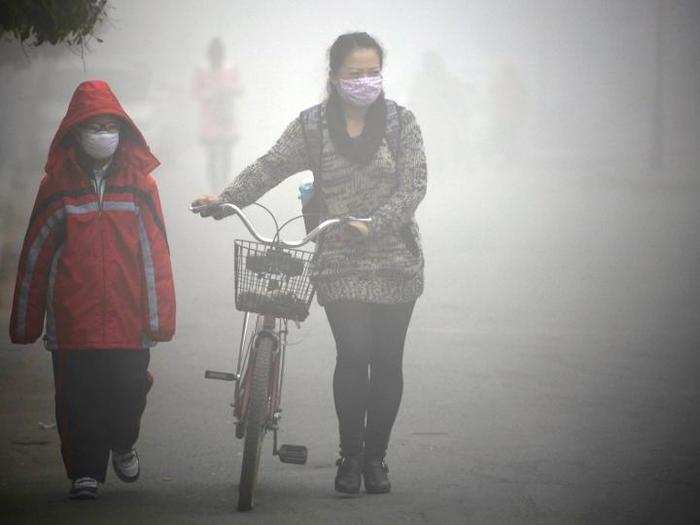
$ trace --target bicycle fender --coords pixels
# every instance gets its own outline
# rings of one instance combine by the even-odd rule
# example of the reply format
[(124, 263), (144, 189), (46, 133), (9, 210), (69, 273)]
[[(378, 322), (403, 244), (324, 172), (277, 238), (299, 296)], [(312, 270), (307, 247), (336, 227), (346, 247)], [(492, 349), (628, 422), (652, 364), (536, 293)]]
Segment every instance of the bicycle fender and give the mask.
[(273, 343), (273, 352), (277, 352), (278, 346), (278, 340), (277, 336), (273, 331), (266, 329), (262, 329), (257, 333), (256, 338), (255, 346), (257, 347), (258, 343), (260, 339), (265, 337), (271, 339)]

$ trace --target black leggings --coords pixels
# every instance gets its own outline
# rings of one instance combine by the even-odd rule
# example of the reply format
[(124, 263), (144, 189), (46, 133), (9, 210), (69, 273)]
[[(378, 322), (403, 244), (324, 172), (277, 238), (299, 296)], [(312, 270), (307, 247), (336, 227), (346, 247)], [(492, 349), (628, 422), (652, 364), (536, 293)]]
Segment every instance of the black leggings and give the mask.
[(403, 388), (402, 361), (405, 337), (415, 302), (389, 305), (358, 303), (340, 303), (328, 304), (325, 308), (336, 344), (337, 358), (333, 382), (335, 404), (339, 422), (341, 455), (354, 455), (363, 452), (368, 456), (383, 457), (386, 452), (392, 427), (399, 408)]

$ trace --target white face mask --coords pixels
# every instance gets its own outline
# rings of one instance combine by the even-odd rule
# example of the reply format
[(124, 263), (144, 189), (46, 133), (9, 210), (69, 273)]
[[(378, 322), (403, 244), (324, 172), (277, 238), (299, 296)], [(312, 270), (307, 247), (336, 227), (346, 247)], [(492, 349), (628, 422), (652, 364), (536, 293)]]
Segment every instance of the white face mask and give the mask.
[(102, 131), (98, 132), (88, 131), (84, 131), (80, 133), (80, 143), (84, 151), (93, 159), (102, 160), (112, 156), (118, 147), (120, 137), (118, 132), (112, 132)]

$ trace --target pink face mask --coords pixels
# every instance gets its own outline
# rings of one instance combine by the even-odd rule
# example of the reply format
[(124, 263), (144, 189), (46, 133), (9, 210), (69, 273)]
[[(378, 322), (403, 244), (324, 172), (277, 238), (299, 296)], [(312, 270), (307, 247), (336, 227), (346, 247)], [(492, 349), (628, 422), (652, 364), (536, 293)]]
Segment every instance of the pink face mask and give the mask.
[(374, 76), (362, 77), (354, 79), (339, 79), (337, 83), (337, 90), (342, 99), (348, 104), (359, 107), (368, 107), (378, 98), (382, 91), (382, 77), (378, 75)]

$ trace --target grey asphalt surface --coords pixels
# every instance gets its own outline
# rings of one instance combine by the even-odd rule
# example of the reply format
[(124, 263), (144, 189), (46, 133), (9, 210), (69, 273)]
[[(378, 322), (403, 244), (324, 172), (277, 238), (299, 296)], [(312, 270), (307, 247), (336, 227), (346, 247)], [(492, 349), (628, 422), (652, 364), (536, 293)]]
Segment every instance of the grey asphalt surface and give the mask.
[[(330, 385), (335, 352), (322, 310), (315, 304), (308, 322), (291, 330), (281, 442), (307, 445), (310, 457), (306, 466), (284, 465), (271, 456), (271, 440), (267, 442), (255, 510), (242, 515), (235, 510), (241, 450), (228, 414), (232, 385), (203, 379), (205, 368), (229, 369), (241, 319), (233, 305), (231, 236), (243, 233), (233, 222), (216, 224), (193, 217), (185, 209), (189, 198), (202, 192), (201, 181), (162, 169), (159, 177), (176, 274), (179, 316), (176, 341), (153, 349), (151, 369), (156, 377), (138, 444), (143, 474), (137, 485), (123, 485), (111, 474), (96, 503), (68, 503), (55, 430), (40, 429), (38, 422), (53, 422), (50, 361), (40, 348), (4, 350), (0, 356), (0, 411), (2, 415), (0, 483), (3, 523), (700, 523), (700, 417), (698, 406), (700, 359), (700, 183), (602, 176), (558, 176), (546, 173), (484, 173), (431, 188), (419, 215), (427, 258), (427, 290), (416, 308), (406, 345), (404, 397), (388, 457), (393, 488), (390, 495), (341, 498), (332, 491), (338, 435)], [(269, 203), (293, 212), (293, 180), (276, 189)]]

